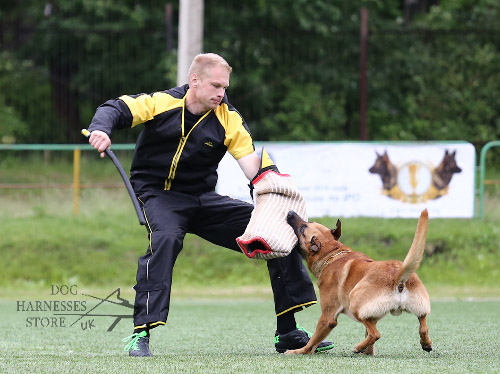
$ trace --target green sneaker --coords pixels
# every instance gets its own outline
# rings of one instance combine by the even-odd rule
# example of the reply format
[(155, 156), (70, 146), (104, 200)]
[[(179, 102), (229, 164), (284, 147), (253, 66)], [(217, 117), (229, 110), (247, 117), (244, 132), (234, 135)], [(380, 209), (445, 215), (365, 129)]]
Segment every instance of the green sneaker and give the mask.
[(125, 343), (124, 350), (129, 352), (129, 356), (140, 357), (153, 356), (149, 348), (149, 337), (146, 331), (141, 331), (143, 332), (133, 334), (121, 340)]
[[(278, 332), (275, 333), (275, 348), (278, 353), (283, 353), (287, 350), (299, 349), (305, 346), (308, 342), (312, 334), (303, 328), (297, 325), (297, 329), (291, 331), (285, 334), (278, 334)], [(333, 342), (323, 341), (318, 346), (314, 352), (321, 352), (329, 350), (335, 347), (334, 346)]]

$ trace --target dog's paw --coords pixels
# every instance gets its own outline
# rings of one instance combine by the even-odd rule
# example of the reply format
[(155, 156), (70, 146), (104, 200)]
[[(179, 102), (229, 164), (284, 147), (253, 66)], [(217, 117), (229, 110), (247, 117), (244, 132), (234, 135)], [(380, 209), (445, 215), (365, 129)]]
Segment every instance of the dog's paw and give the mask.
[(432, 350), (432, 346), (428, 345), (422, 345), (422, 349), (427, 352), (431, 352)]
[(301, 349), (292, 350), (288, 350), (284, 352), (284, 354), (291, 355), (308, 354), (310, 353), (305, 350), (306, 349), (301, 348)]
[(372, 345), (370, 345), (360, 352), (361, 353), (362, 353), (369, 356), (374, 356), (375, 352), (374, 351), (374, 346)]
[(358, 350), (354, 349), (353, 352), (355, 354), (361, 354), (369, 356), (374, 356), (374, 351), (373, 347), (371, 348), (367, 348), (363, 350)]

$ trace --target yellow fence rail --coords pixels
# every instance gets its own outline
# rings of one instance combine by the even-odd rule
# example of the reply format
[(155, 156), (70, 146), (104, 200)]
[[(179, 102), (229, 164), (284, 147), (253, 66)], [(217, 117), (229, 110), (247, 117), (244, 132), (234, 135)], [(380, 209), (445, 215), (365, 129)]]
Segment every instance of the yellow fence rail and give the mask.
[[(96, 152), (90, 145), (86, 144), (0, 144), (0, 151), (49, 151), (73, 151), (73, 180), (70, 187), (73, 189), (73, 214), (76, 215), (79, 213), (79, 200), (81, 188), (85, 186), (81, 184), (80, 176), (81, 172), (81, 151), (89, 151)], [(135, 148), (135, 144), (113, 144), (113, 150), (132, 150)], [(9, 185), (2, 185), (1, 188), (28, 188), (33, 186), (22, 184), (13, 184)], [(63, 185), (50, 185), (49, 188), (63, 188), (69, 186)], [(36, 185), (37, 189), (44, 186)], [(89, 187), (87, 184), (85, 187)]]

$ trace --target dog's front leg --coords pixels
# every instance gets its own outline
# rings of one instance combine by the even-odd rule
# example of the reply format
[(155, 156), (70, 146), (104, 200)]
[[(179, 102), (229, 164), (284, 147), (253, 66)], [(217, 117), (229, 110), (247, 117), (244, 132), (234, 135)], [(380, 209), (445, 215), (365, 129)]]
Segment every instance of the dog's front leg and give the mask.
[(313, 354), (318, 346), (328, 335), (338, 322), (334, 321), (328, 321), (328, 319), (323, 313), (318, 323), (316, 329), (306, 346), (300, 349), (294, 350), (287, 350), (284, 354)]

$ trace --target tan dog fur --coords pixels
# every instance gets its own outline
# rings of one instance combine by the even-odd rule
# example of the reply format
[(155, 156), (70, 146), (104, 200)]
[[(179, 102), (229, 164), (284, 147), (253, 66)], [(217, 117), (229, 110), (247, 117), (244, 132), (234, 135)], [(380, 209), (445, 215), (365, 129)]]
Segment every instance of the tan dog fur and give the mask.
[(377, 322), (388, 313), (398, 315), (405, 311), (416, 315), (420, 323), (420, 343), (423, 350), (431, 352), (432, 346), (426, 323), (426, 317), (430, 312), (429, 296), (426, 289), (415, 272), (421, 260), (425, 245), (428, 222), (428, 212), (424, 209), (418, 222), (413, 242), (404, 262), (395, 260), (375, 261), (361, 252), (357, 252), (339, 242), (341, 231), (341, 223), (338, 219), (336, 229), (332, 230), (318, 223), (309, 223), (304, 221), (294, 212), (289, 212), (287, 219), (298, 238), (302, 252), (307, 259), (308, 267), (317, 278), (320, 295), (321, 315), (314, 333), (306, 346), (300, 349), (285, 352), (289, 354), (312, 354), (320, 342), (324, 340), (336, 325), (338, 314), (343, 313), (364, 325), (366, 329), (366, 338), (354, 347), (354, 352), (374, 355), (374, 344), (381, 336), (376, 327)]

